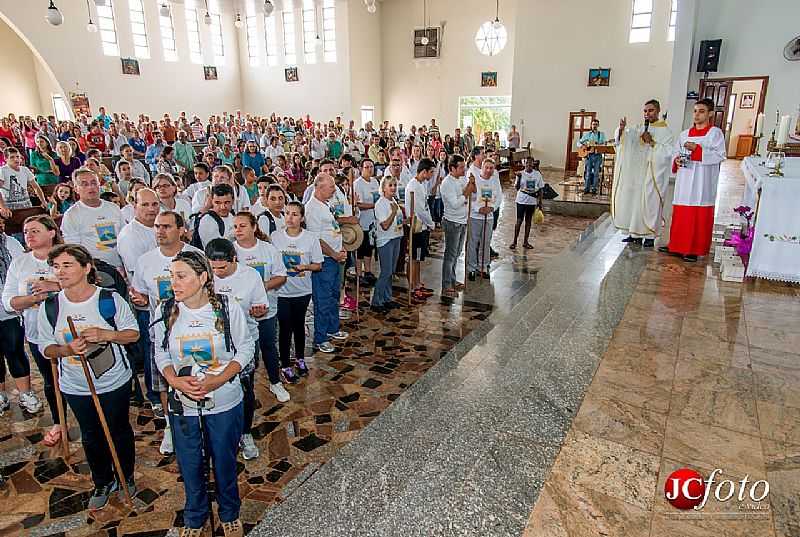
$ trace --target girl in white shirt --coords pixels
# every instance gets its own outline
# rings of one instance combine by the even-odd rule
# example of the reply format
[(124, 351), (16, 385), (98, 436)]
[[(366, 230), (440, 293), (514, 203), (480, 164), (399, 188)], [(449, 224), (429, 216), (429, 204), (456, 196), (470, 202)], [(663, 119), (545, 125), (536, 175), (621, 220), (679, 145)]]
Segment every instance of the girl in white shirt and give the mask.
[[(312, 293), (311, 272), (319, 271), (324, 260), (318, 235), (303, 229), (305, 208), (300, 202), (290, 202), (285, 209), (286, 229), (275, 232), (272, 237), (272, 245), (280, 252), (287, 275), (286, 283), (278, 289), (279, 350), (282, 366), (281, 373), (287, 382), (297, 382), (297, 374), (304, 376), (309, 372), (304, 360), (305, 338), (305, 317)], [(296, 358), (292, 367), (289, 356), (291, 340), (294, 339)]]
[(252, 361), (255, 344), (248, 330), (247, 321), (242, 309), (215, 292), (211, 266), (203, 254), (191, 251), (181, 251), (172, 263), (170, 271), (175, 302), (166, 319), (155, 323), (155, 352), (157, 366), (172, 389), (169, 397), (171, 409), (169, 414), (174, 447), (185, 488), (184, 528), (180, 535), (199, 536), (209, 515), (207, 466), (204, 459), (208, 451), (213, 461), (219, 517), (226, 535), (243, 533), (239, 515), (241, 503), (238, 491), (236, 461), (243, 425), (243, 391), (237, 375)]
[[(256, 351), (264, 360), (270, 382), (270, 390), (277, 398), (279, 402), (287, 402), (290, 397), (280, 381), (277, 345), (277, 319), (278, 303), (277, 290), (287, 281), (286, 269), (279, 253), (275, 247), (269, 243), (257, 225), (255, 216), (248, 212), (241, 212), (234, 218), (234, 229), (236, 253), (238, 261), (257, 270), (261, 277), (268, 296), (268, 308), (265, 317), (258, 319), (258, 345)], [(290, 367), (291, 363), (285, 363), (284, 367)]]
[[(106, 505), (111, 494), (120, 488), (115, 472), (109, 447), (103, 432), (79, 355), (85, 356), (89, 364), (89, 374), (94, 376), (93, 380), (130, 494), (135, 495), (133, 477), (135, 453), (133, 432), (129, 419), (129, 404), (131, 389), (131, 367), (123, 346), (137, 341), (139, 337), (137, 322), (127, 302), (115, 292), (102, 290), (95, 285), (96, 274), (89, 251), (81, 245), (64, 244), (55, 247), (48, 253), (48, 263), (52, 268), (63, 290), (39, 307), (38, 317), (39, 343), (45, 357), (58, 360), (59, 387), (80, 425), (82, 444), (91, 473), (95, 490), (87, 505), (90, 510), (101, 509)], [(68, 321), (71, 316), (79, 337), (73, 338)]]
[[(61, 439), (61, 430), (56, 401), (57, 392), (50, 362), (40, 351), (38, 333), (38, 314), (39, 306), (49, 294), (57, 292), (61, 289), (47, 261), (47, 256), (54, 245), (62, 244), (61, 233), (53, 219), (45, 215), (35, 215), (27, 218), (23, 226), (25, 241), (31, 251), (23, 254), (21, 245), (19, 252), (14, 254), (11, 264), (8, 268), (2, 295), (3, 308), (8, 311), (22, 312), (24, 337), (27, 342), (31, 353), (43, 378), (43, 389), (54, 424), (42, 442), (49, 447), (56, 446)], [(21, 394), (28, 392), (19, 385), (21, 379), (17, 379), (17, 386)], [(23, 349), (19, 353), (24, 357)]]
[(373, 295), (371, 305), (372, 310), (379, 313), (384, 313), (399, 306), (392, 298), (391, 285), (393, 272), (400, 254), (401, 241), (403, 234), (404, 212), (395, 196), (397, 189), (397, 181), (391, 176), (385, 176), (381, 182), (381, 190), (382, 196), (375, 205), (376, 233), (376, 244), (378, 251), (380, 271)]

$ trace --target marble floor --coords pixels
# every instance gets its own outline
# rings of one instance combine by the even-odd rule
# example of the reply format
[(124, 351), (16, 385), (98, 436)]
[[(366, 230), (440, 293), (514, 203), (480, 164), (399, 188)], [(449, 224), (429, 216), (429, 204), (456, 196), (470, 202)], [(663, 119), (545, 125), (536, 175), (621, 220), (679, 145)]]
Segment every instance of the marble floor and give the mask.
[[(494, 310), (508, 311), (532, 286), (538, 270), (547, 260), (573, 245), (591, 220), (553, 215), (535, 230), (535, 249), (521, 255), (505, 248), (513, 236), (513, 203), (505, 204), (512, 212), (503, 215), (494, 242), (502, 257), (493, 263), (492, 281), (471, 283), (467, 292), (455, 301), (433, 298), (421, 306), (378, 317), (368, 314), (369, 289), (362, 289), (362, 316), (344, 323), (351, 336), (336, 355), (314, 356), (310, 377), (289, 388), (293, 400), (279, 405), (268, 391), (263, 368), (258, 370), (257, 407), (253, 433), (262, 454), (258, 459), (239, 463), (239, 486), (243, 500), (242, 517), (248, 531), (263, 518), (267, 509), (292, 493), (356, 436), (455, 346), (477, 329)], [(160, 536), (181, 523), (184, 497), (174, 456), (162, 457), (157, 451), (165, 421), (156, 419), (148, 408), (131, 408), (137, 451), (136, 479), (139, 490), (133, 511), (115, 498), (105, 509), (90, 516), (84, 507), (92, 489), (79, 440), (79, 431), (70, 415), (71, 456), (67, 462), (40, 442), (51, 422), (46, 412), (26, 416), (16, 405), (0, 419), (0, 474), (8, 479), (0, 491), (0, 535), (48, 535), (113, 537), (127, 535)], [(426, 284), (438, 289), (442, 249), (441, 237), (434, 236), (431, 261), (425, 272)], [(405, 297), (402, 281), (397, 280), (396, 297)], [(34, 373), (34, 388), (40, 388), (41, 379)], [(512, 192), (505, 193), (508, 202), (512, 201)]]
[[(797, 537), (800, 533), (800, 344), (796, 323), (800, 312), (800, 288), (763, 281), (750, 281), (740, 284), (719, 281), (717, 269), (705, 263), (686, 264), (674, 258), (653, 254), (648, 260), (618, 324), (530, 516), (524, 537), (653, 536), (708, 536)], [(671, 507), (664, 498), (664, 484), (671, 471), (686, 467), (707, 476), (718, 467), (725, 478), (739, 481), (748, 474), (752, 480), (766, 479), (770, 484), (769, 497), (757, 504), (749, 500), (713, 501), (701, 511), (687, 514)], [(739, 203), (743, 181), (737, 160), (724, 163), (718, 198), (717, 223), (734, 222), (731, 209)]]

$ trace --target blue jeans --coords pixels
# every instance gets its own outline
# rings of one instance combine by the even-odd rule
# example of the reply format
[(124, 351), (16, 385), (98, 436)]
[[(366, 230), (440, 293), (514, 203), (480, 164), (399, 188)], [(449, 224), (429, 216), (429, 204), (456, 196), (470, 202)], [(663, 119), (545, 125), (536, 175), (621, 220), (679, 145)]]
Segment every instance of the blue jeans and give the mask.
[(382, 306), (387, 302), (392, 300), (392, 279), (393, 271), (400, 253), (401, 238), (390, 239), (388, 243), (378, 248), (378, 254), (380, 266), (380, 272), (375, 287), (371, 304), (374, 306)]
[(152, 350), (149, 325), (150, 323), (150, 311), (134, 309), (135, 312), (140, 336), (136, 344), (139, 348), (140, 356), (144, 361), (144, 377), (146, 388), (146, 397), (152, 403), (160, 403), (159, 394), (153, 390), (151, 364), (151, 355)]
[(598, 182), (599, 182), (600, 169), (603, 158), (601, 154), (597, 153), (593, 153), (588, 155), (586, 159), (584, 176), (585, 184), (584, 192), (597, 191)]
[[(221, 522), (231, 522), (239, 518), (241, 503), (239, 495), (237, 479), (237, 455), (243, 428), (243, 404), (239, 403), (233, 409), (217, 414), (203, 414), (203, 430), (205, 438), (206, 454), (213, 462), (213, 467), (219, 518)], [(206, 461), (202, 450), (199, 417), (179, 415), (169, 413), (175, 453), (185, 488), (184, 526), (188, 528), (202, 528), (209, 515), (208, 481)]]
[(340, 283), (340, 264), (332, 258), (325, 256), (321, 270), (312, 274), (312, 298), (314, 306), (314, 344), (319, 345), (330, 340), (328, 335), (338, 332), (340, 328), (339, 313)]
[(259, 339), (259, 350), (267, 370), (270, 383), (273, 384), (280, 382), (279, 374), (278, 353), (276, 344), (277, 336), (277, 322), (278, 316), (276, 315), (270, 318), (258, 321)]

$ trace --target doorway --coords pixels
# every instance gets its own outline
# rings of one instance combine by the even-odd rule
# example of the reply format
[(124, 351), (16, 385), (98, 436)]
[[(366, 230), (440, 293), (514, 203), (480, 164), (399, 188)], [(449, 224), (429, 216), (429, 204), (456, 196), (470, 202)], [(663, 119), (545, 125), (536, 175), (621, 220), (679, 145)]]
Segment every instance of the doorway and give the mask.
[(578, 157), (578, 149), (577, 145), (583, 134), (591, 130), (591, 123), (596, 118), (597, 112), (588, 112), (582, 110), (579, 112), (570, 112), (568, 128), (568, 136), (566, 149), (565, 172), (565, 177), (570, 177), (575, 175), (578, 167), (579, 158)]
[(711, 123), (725, 132), (728, 157), (733, 158), (743, 158), (754, 153), (756, 149), (755, 126), (757, 115), (763, 111), (769, 79), (767, 76), (752, 76), (750, 77), (733, 77), (721, 79), (705, 79), (700, 81), (699, 92), (700, 97), (711, 99), (715, 105)]

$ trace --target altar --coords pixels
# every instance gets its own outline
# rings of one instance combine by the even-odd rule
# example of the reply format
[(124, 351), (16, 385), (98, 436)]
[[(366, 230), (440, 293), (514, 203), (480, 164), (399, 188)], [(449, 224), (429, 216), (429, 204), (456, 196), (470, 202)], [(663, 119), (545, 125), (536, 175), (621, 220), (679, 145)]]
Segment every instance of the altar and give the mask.
[(800, 283), (800, 158), (786, 158), (783, 167), (784, 177), (769, 177), (770, 170), (764, 166), (764, 157), (746, 157), (741, 165), (746, 181), (742, 204), (758, 210), (755, 219), (754, 238), (746, 276), (789, 282)]

